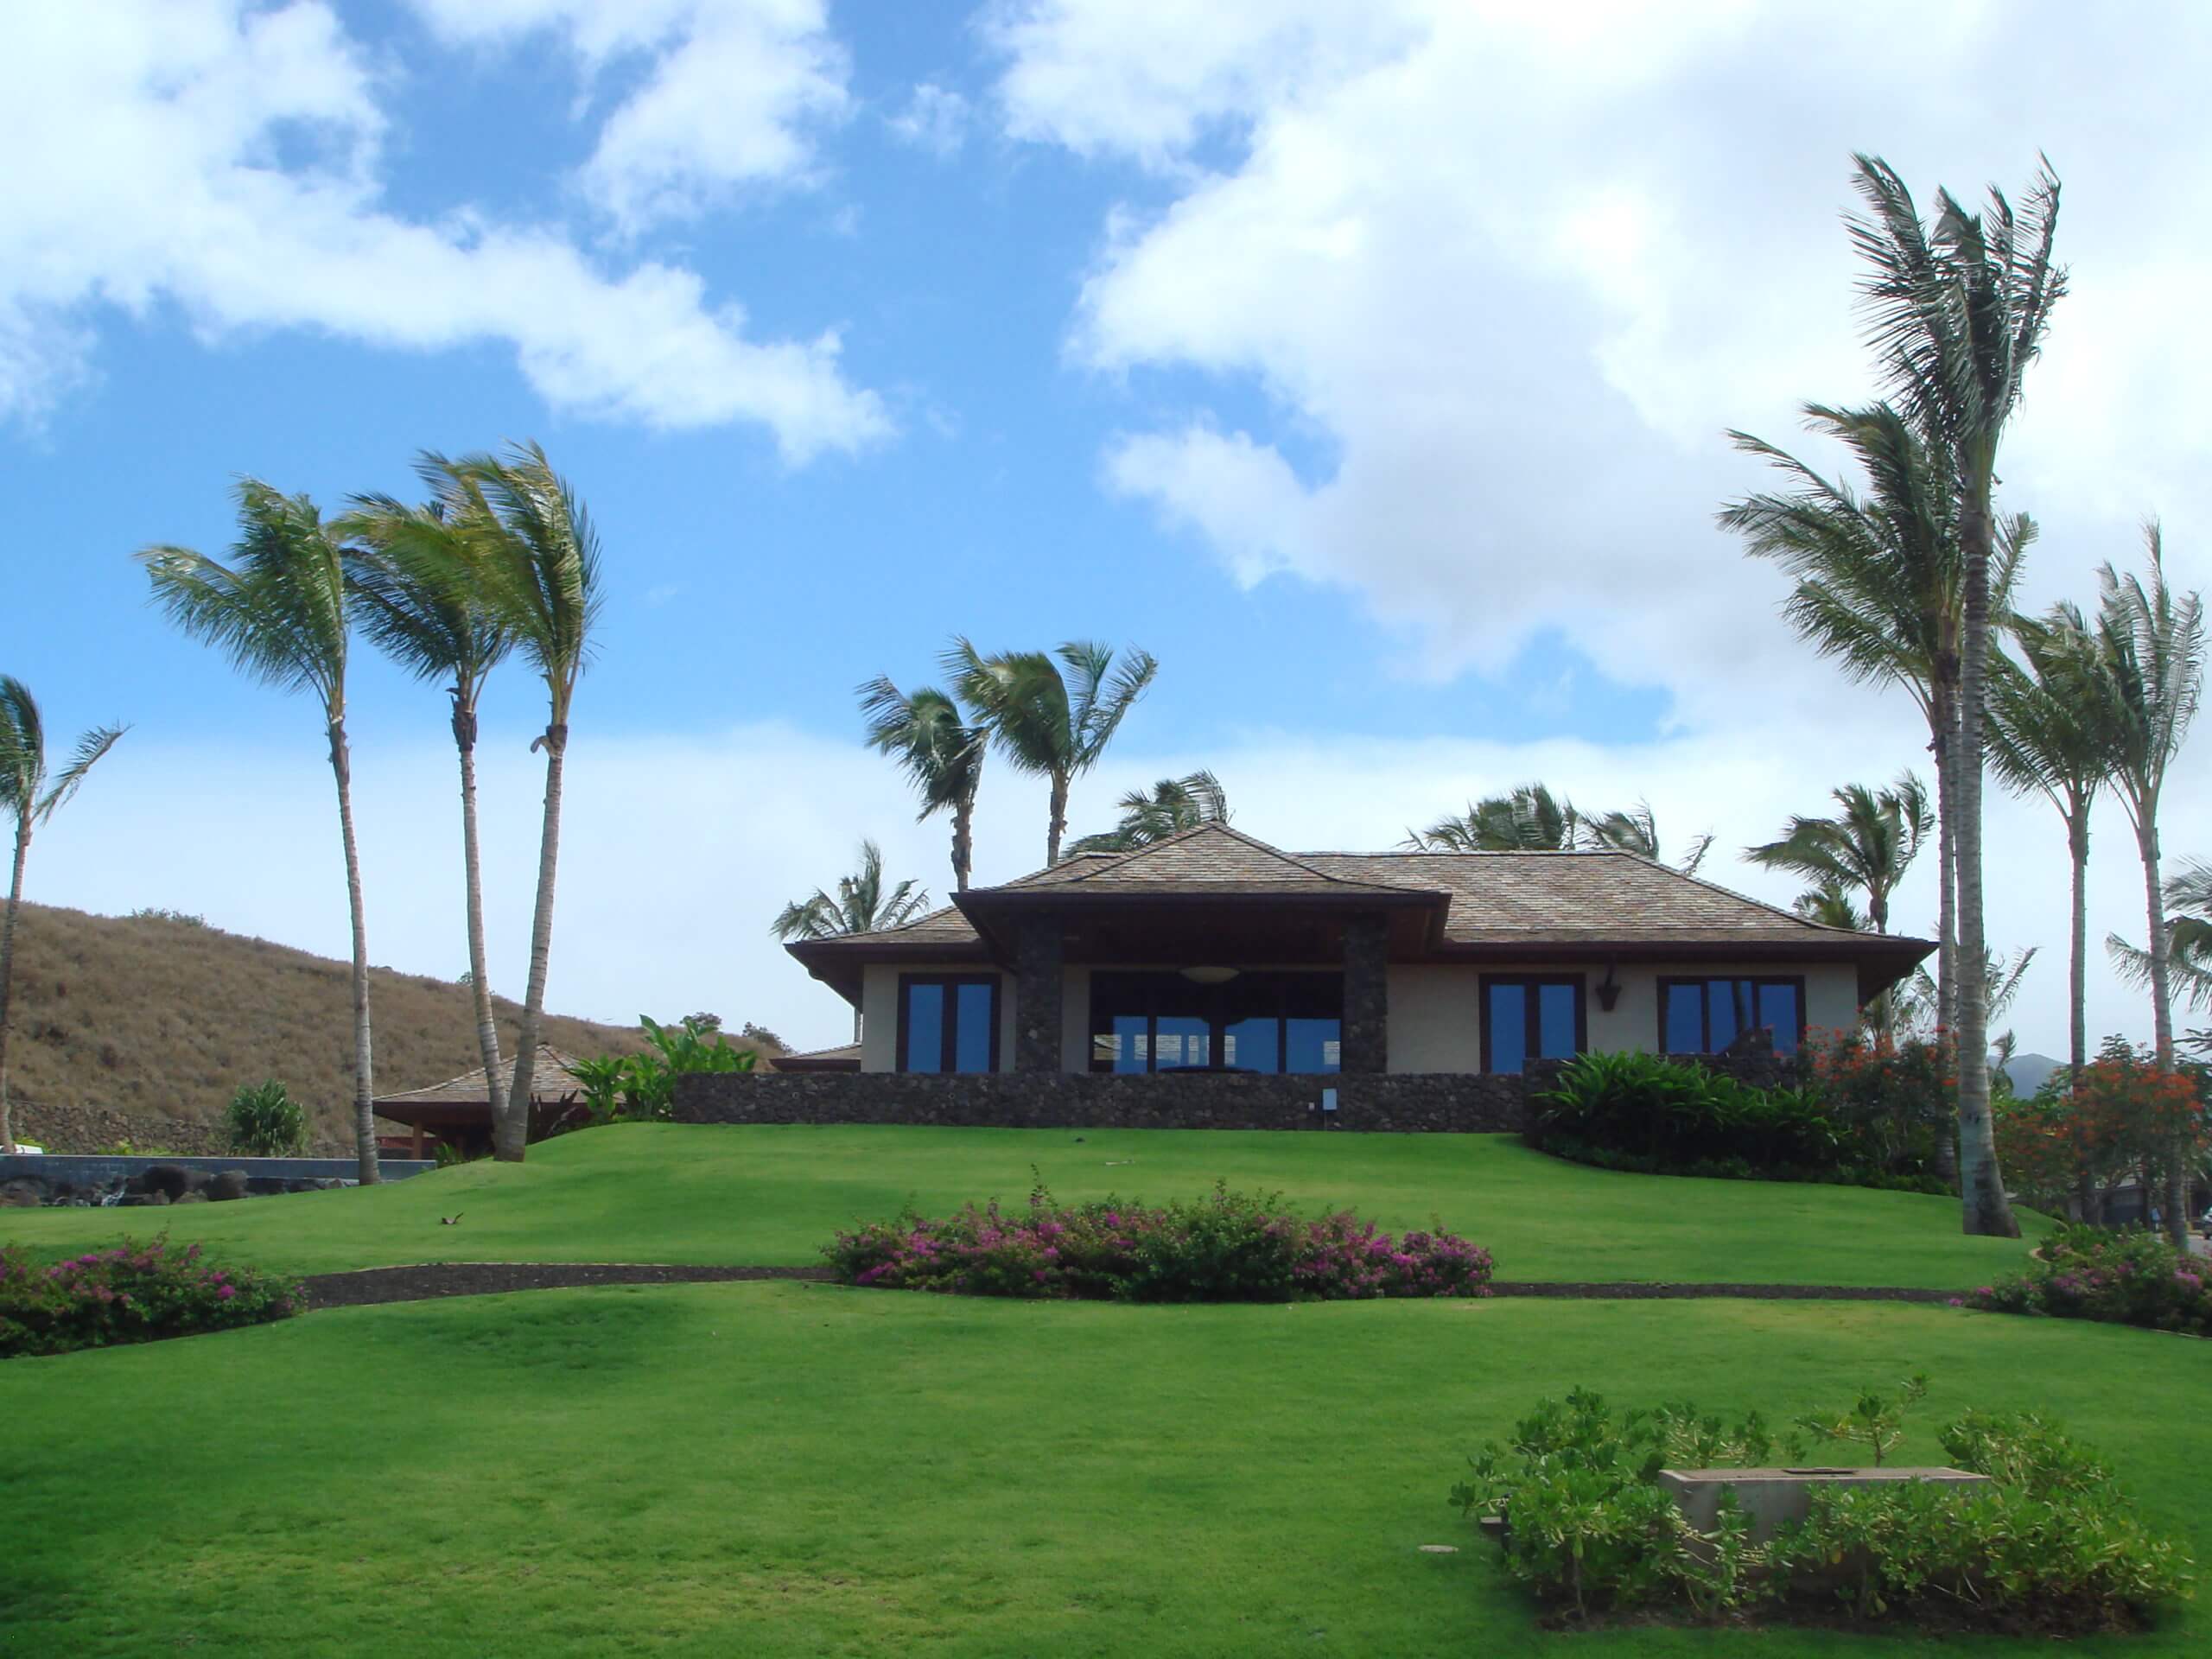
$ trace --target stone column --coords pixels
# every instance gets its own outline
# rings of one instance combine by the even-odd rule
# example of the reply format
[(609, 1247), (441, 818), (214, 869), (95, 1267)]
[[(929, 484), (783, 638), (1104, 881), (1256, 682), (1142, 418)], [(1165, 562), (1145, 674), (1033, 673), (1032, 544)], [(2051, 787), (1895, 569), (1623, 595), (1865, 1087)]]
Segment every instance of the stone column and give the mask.
[(1389, 932), (1387, 918), (1380, 913), (1355, 914), (1346, 921), (1344, 936), (1343, 1011), (1340, 1057), (1341, 1071), (1349, 1074), (1381, 1074), (1388, 1070), (1388, 980)]
[(1058, 1073), (1062, 1068), (1063, 940), (1061, 925), (1056, 916), (1023, 916), (1017, 924), (1014, 982), (1016, 1040), (1012, 1069), (1020, 1074)]

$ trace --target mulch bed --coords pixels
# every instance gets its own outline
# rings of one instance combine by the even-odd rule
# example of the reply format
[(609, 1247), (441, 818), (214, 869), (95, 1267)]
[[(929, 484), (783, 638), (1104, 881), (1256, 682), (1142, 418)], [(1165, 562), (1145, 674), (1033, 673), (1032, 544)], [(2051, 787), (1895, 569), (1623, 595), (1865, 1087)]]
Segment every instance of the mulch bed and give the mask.
[[(438, 1263), (311, 1275), (302, 1280), (310, 1308), (360, 1306), (448, 1297), (588, 1286), (773, 1281), (836, 1282), (828, 1268), (783, 1266), (696, 1266), (637, 1264)], [(1491, 1287), (1496, 1296), (1613, 1300), (1732, 1299), (1789, 1300), (1871, 1300), (1936, 1303), (1948, 1301), (1954, 1293), (1911, 1287), (1639, 1282), (1586, 1283), (1503, 1281)]]

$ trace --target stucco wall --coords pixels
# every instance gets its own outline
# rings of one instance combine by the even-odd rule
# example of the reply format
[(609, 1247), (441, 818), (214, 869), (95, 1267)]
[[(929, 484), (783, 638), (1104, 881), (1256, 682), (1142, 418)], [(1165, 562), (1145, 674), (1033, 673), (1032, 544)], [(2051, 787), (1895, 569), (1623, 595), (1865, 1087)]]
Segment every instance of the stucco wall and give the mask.
[[(1593, 989), (1605, 977), (1602, 968), (1538, 962), (1505, 966), (1395, 964), (1389, 969), (1389, 1071), (1396, 1075), (1477, 1072), (1480, 1065), (1480, 980), (1484, 973), (1580, 974), (1585, 981), (1588, 1045), (1594, 1052), (1652, 1051), (1658, 1041), (1658, 982), (1661, 977), (1802, 975), (1805, 980), (1808, 1027), (1849, 1027), (1858, 1019), (1856, 970), (1850, 964), (1637, 964), (1618, 969), (1620, 994), (1611, 1012), (1600, 1007)], [(902, 973), (970, 973), (974, 964), (876, 964), (864, 969), (862, 1069), (873, 1072), (895, 1070), (898, 980)], [(1088, 1070), (1090, 968), (1070, 965), (1063, 969), (1062, 1066), (1069, 1073)], [(1000, 975), (1001, 1070), (1012, 1068), (1016, 1014), (1013, 977)]]

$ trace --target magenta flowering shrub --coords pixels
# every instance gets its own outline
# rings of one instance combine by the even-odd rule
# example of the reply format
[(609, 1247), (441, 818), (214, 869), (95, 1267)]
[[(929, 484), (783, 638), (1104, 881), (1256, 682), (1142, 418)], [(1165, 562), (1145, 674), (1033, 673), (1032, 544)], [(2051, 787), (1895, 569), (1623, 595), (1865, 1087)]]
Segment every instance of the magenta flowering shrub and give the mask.
[(289, 1316), (302, 1310), (303, 1301), (296, 1281), (246, 1269), (205, 1266), (199, 1244), (172, 1248), (165, 1236), (144, 1245), (130, 1242), (48, 1265), (35, 1264), (16, 1248), (0, 1249), (0, 1357), (58, 1354), (82, 1349), (227, 1329)]
[(1973, 1291), (1961, 1303), (1993, 1311), (2101, 1320), (2201, 1335), (2212, 1335), (2212, 1294), (2207, 1294), (2207, 1262), (2177, 1250), (2158, 1236), (2139, 1229), (2114, 1231), (2083, 1225), (2069, 1225), (2054, 1232), (2024, 1273)]
[(1488, 1252), (1440, 1229), (1392, 1236), (1347, 1211), (1309, 1219), (1284, 1208), (1280, 1194), (1241, 1195), (1219, 1185), (1207, 1198), (1154, 1207), (1113, 1198), (1075, 1205), (1058, 1205), (1040, 1185), (1020, 1211), (971, 1204), (942, 1219), (908, 1215), (839, 1233), (823, 1252), (841, 1279), (854, 1285), (969, 1294), (1156, 1302), (1281, 1301), (1408, 1296), (1488, 1296), (1493, 1263)]

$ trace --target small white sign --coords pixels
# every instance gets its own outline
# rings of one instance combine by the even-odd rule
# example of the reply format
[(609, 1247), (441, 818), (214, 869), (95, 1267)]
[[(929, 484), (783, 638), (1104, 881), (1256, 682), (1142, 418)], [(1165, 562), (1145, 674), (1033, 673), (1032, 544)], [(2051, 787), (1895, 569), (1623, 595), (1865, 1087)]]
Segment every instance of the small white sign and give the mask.
[(1338, 1109), (1338, 1092), (1335, 1087), (1324, 1088), (1321, 1093), (1320, 1110), (1325, 1113), (1335, 1113)]

